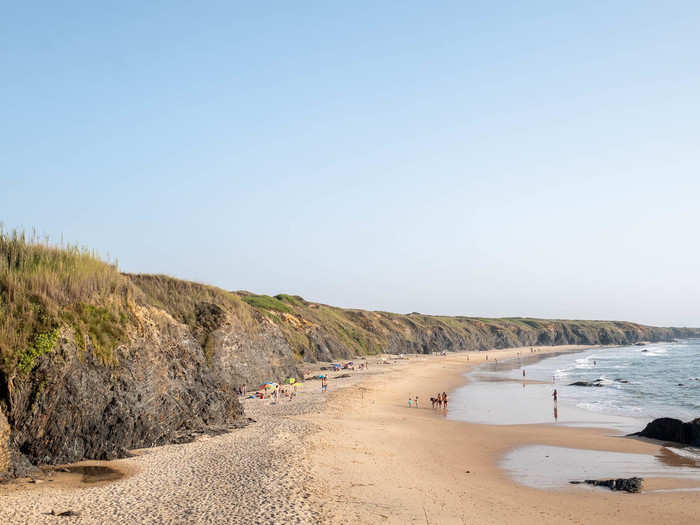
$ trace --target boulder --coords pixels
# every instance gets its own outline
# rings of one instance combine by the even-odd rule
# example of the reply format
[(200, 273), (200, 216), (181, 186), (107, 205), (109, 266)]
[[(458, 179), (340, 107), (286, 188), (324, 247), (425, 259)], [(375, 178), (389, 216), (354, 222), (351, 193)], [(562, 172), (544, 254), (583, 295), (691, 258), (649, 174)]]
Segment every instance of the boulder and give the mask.
[(573, 386), (594, 387), (601, 387), (604, 385), (603, 384), (597, 381), (590, 382), (588, 381), (575, 381), (577, 382), (570, 383), (569, 386)]
[(696, 446), (700, 446), (700, 417), (688, 422), (682, 422), (681, 420), (673, 418), (658, 418), (649, 423), (642, 431), (630, 435), (645, 437), (665, 441), (669, 441)]

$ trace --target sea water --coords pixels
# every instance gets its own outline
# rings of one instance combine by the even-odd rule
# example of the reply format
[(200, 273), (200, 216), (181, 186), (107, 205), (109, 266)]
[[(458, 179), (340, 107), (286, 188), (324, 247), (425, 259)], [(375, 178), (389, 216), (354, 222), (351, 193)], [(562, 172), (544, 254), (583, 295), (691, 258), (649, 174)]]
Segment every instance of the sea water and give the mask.
[[(522, 379), (522, 368), (526, 370), (526, 378), (554, 383), (560, 399), (581, 409), (601, 414), (633, 418), (647, 422), (658, 417), (672, 417), (686, 421), (700, 416), (700, 338), (678, 342), (591, 349), (580, 353), (564, 354), (540, 360), (530, 365), (519, 366), (502, 374), (508, 378)], [(596, 383), (602, 386), (570, 386), (576, 382)]]
[[(543, 423), (611, 428), (618, 433), (629, 433), (641, 430), (650, 421), (659, 417), (672, 417), (686, 421), (700, 417), (700, 338), (675, 342), (588, 349), (581, 352), (545, 355), (524, 351), (518, 358), (484, 364), (468, 374), (469, 383), (451, 394), (449, 418), (479, 423), (498, 424), (524, 424)], [(576, 461), (585, 466), (589, 460), (590, 451), (563, 449), (555, 447), (529, 446), (513, 449), (502, 461), (502, 465), (519, 482), (536, 486), (561, 486), (564, 479), (576, 479), (588, 473)], [(612, 475), (643, 472), (649, 477), (662, 476), (700, 478), (700, 450), (692, 447), (663, 447), (659, 455), (640, 459), (637, 455), (594, 452), (599, 455), (604, 453)], [(556, 388), (559, 402), (554, 404), (551, 394)], [(573, 386), (577, 382), (601, 386)], [(676, 466), (680, 457), (685, 464), (681, 467)], [(664, 455), (676, 457), (668, 462)], [(551, 465), (552, 469), (543, 469), (541, 465)], [(561, 472), (556, 477), (551, 472)]]
[[(450, 404), (450, 418), (494, 424), (514, 424), (560, 422), (569, 424), (586, 423), (632, 431), (635, 427), (660, 417), (673, 417), (686, 421), (700, 416), (700, 338), (675, 342), (591, 349), (575, 353), (565, 353), (549, 357), (524, 351), (519, 358), (484, 365), (469, 374), (470, 384), (454, 392)], [(555, 388), (558, 394), (560, 413), (557, 420), (549, 409), (552, 404), (551, 394)], [(593, 383), (601, 386), (572, 386), (577, 382)], [(542, 384), (530, 384), (531, 380)], [(526, 374), (523, 382), (523, 369)]]

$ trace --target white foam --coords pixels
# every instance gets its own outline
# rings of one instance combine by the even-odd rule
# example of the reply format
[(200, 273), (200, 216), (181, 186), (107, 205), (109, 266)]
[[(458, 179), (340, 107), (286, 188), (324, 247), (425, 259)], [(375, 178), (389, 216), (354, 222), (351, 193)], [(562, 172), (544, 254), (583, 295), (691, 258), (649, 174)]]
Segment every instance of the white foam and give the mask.
[(688, 459), (695, 460), (696, 466), (700, 466), (700, 449), (690, 448), (683, 448), (667, 447), (663, 447), (667, 450), (678, 456)]

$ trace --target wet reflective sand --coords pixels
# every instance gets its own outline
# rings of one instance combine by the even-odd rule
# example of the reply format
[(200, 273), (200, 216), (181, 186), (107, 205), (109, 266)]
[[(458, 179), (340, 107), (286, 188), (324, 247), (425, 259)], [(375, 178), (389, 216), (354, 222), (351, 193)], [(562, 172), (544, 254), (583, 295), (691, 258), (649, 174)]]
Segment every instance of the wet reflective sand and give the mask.
[(693, 482), (700, 490), (700, 467), (695, 460), (682, 459), (663, 447), (659, 455), (653, 455), (613, 452), (538, 445), (518, 447), (506, 454), (499, 465), (508, 472), (515, 481), (528, 486), (538, 488), (562, 488), (570, 486), (569, 482), (576, 480), (639, 477), (646, 478), (675, 478)]

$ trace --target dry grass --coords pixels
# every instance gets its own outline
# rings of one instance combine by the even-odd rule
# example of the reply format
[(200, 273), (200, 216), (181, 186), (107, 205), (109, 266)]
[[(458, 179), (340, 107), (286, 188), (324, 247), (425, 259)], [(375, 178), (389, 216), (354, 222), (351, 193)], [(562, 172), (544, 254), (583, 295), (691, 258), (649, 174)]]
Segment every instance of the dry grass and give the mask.
[(125, 321), (121, 308), (129, 293), (129, 283), (118, 271), (116, 263), (108, 263), (100, 259), (94, 252), (72, 245), (54, 246), (36, 236), (17, 231), (7, 232), (0, 230), (0, 360), (3, 369), (11, 375), (18, 369), (29, 371), (35, 358), (51, 350), (60, 326), (67, 323), (83, 336), (88, 335), (93, 346), (100, 351), (120, 338), (121, 332), (117, 326)]

